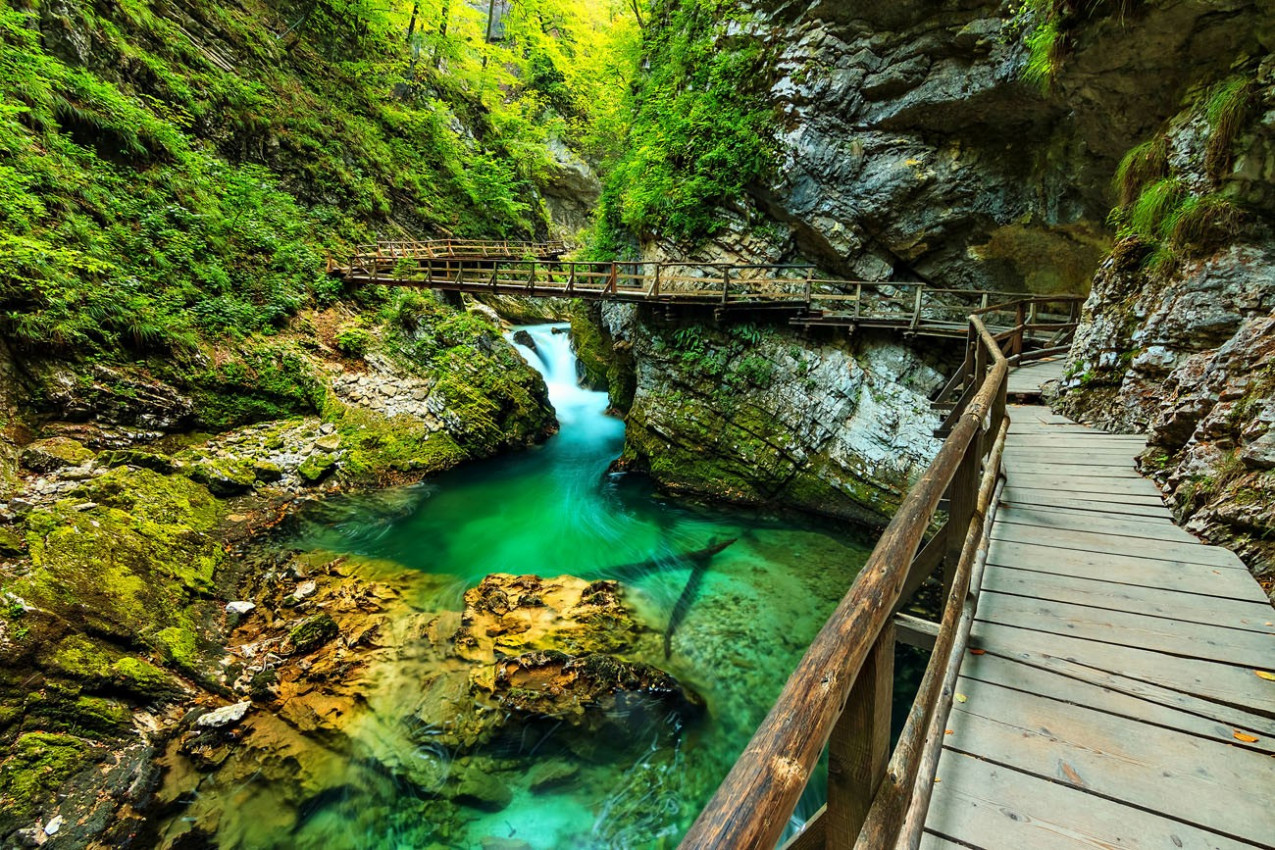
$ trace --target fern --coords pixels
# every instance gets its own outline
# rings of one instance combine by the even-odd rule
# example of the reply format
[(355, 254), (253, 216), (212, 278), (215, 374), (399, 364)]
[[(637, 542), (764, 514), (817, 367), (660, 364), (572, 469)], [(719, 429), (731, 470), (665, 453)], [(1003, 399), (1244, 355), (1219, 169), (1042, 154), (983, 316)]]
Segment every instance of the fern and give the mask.
[(1038, 25), (1026, 39), (1029, 54), (1026, 66), (1023, 71), (1023, 79), (1045, 93), (1050, 89), (1061, 62), (1063, 41), (1057, 20), (1051, 17)]
[(1167, 215), (1181, 202), (1185, 190), (1180, 178), (1164, 178), (1144, 189), (1128, 211), (1125, 225), (1131, 233), (1147, 239), (1154, 239), (1161, 235), (1160, 228)]

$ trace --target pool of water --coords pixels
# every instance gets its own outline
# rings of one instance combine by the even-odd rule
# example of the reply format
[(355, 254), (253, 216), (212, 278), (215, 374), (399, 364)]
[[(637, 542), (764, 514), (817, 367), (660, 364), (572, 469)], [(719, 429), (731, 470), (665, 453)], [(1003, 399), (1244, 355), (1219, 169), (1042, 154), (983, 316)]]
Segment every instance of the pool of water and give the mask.
[[(268, 812), (221, 816), (220, 846), (356, 848), (645, 848), (674, 846), (743, 748), (807, 646), (861, 568), (871, 543), (843, 528), (747, 512), (706, 507), (660, 497), (642, 477), (607, 472), (623, 445), (624, 423), (607, 414), (607, 396), (580, 388), (564, 325), (524, 327), (535, 346), (518, 346), (525, 359), (544, 374), (562, 429), (544, 445), (520, 454), (466, 466), (421, 485), (328, 503), (311, 512), (293, 546), (403, 567), (429, 575), (411, 604), (417, 610), (460, 611), (464, 592), (492, 572), (617, 579), (642, 624), (663, 633), (692, 570), (679, 555), (731, 539), (736, 541), (709, 562), (694, 597), (684, 604), (667, 659), (654, 642), (642, 660), (666, 670), (703, 697), (707, 709), (675, 734), (657, 734), (649, 741), (608, 740), (582, 747), (555, 725), (485, 754), (511, 799), (497, 810), (430, 798), (428, 788), (407, 787), (366, 768), (372, 753), (383, 762), (386, 750), (409, 745), (389, 734), (417, 693), (419, 672), (402, 665), (368, 675), (367, 716), (356, 725), (351, 750), (335, 753), (331, 769), (350, 771), (346, 792), (308, 803), (304, 814)], [(549, 762), (563, 766), (567, 781), (533, 790), (532, 769)], [(447, 771), (455, 754), (423, 748), (417, 736), (412, 758), (434, 759)], [(814, 782), (798, 818), (820, 803), (822, 780)]]

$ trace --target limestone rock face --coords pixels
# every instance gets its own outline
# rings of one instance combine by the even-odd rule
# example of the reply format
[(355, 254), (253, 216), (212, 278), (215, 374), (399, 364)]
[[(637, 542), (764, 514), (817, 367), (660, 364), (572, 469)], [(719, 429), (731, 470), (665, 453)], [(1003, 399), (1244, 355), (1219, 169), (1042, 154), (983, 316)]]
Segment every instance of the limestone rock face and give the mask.
[(1260, 53), (1270, 11), (1252, 0), (1149, 2), (1118, 15), (1105, 8), (1087, 14), (1052, 89), (1046, 94), (1021, 79), (1027, 56), (1024, 34), (1035, 22), (999, 0), (839, 4), (817, 0), (771, 1), (744, 26), (742, 34), (774, 56), (775, 78), (769, 94), (778, 115), (779, 166), (770, 184), (753, 187), (735, 209), (721, 211), (729, 226), (707, 245), (679, 245), (654, 234), (644, 246), (649, 257), (704, 259), (766, 255), (765, 262), (806, 260), (849, 280), (922, 279), (944, 286), (1044, 292), (1082, 291), (1109, 247), (1110, 179), (1121, 156), (1176, 110), (1185, 92), (1201, 78), (1225, 73), (1234, 56)]
[(864, 335), (850, 341), (841, 336), (805, 339), (782, 326), (670, 324), (620, 305), (603, 310), (608, 331), (617, 346), (628, 346), (636, 374), (623, 464), (648, 471), (667, 488), (747, 504), (782, 504), (877, 525), (892, 514), (911, 480), (930, 462), (940, 443), (930, 435), (938, 423), (928, 398), (944, 383), (942, 354), (920, 352), (890, 338)]
[(1261, 578), (1275, 570), (1275, 475), (1270, 471), (1275, 463), (1275, 242), (1275, 200), (1268, 177), (1275, 172), (1275, 61), (1268, 57), (1238, 67), (1251, 98), (1247, 121), (1234, 136), (1231, 164), (1221, 168), (1213, 154), (1212, 133), (1199, 104), (1189, 104), (1163, 131), (1169, 177), (1194, 197), (1202, 196), (1236, 212), (1204, 240), (1178, 245), (1168, 255), (1169, 237), (1159, 234), (1158, 251), (1172, 259), (1157, 265), (1147, 236), (1125, 238), (1097, 273), (1076, 337), (1058, 405), (1068, 414), (1112, 429), (1149, 432), (1149, 447), (1140, 464), (1164, 489), (1179, 520), (1191, 531), (1236, 550)]

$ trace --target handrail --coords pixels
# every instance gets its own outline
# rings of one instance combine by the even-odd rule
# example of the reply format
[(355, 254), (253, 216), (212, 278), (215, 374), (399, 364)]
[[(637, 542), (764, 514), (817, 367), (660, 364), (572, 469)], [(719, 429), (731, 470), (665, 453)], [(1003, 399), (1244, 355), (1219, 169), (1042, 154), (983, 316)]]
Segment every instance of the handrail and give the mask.
[[(911, 809), (914, 787), (926, 780), (918, 771), (935, 718), (943, 703), (950, 658), (961, 652), (972, 615), (971, 580), (987, 538), (986, 518), (994, 503), (1007, 423), (1008, 357), (978, 315), (969, 315), (969, 352), (963, 372), (968, 368), (971, 388), (939, 453), (909, 492), (854, 583), (809, 648), (745, 750), (680, 845), (683, 850), (772, 850), (779, 840), (825, 745), (829, 751), (829, 804), (789, 843), (791, 848), (893, 848), (901, 824), (922, 822)], [(893, 643), (892, 617), (906, 590), (919, 584), (917, 572), (934, 569), (933, 551), (941, 551), (946, 603), (933, 655), (899, 742), (887, 766)], [(947, 495), (947, 524), (919, 554), (917, 550)]]

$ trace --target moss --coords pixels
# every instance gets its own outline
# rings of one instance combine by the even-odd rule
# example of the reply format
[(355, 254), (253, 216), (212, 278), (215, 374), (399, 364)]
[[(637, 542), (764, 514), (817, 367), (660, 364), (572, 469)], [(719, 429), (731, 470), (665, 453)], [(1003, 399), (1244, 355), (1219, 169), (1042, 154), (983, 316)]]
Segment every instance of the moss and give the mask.
[(407, 416), (389, 417), (361, 408), (348, 407), (343, 410), (338, 421), (339, 432), (346, 452), (341, 468), (341, 478), (356, 483), (370, 485), (402, 479), (406, 476), (424, 476), (447, 470), (471, 457), (446, 431), (431, 432), (419, 419)]
[(305, 459), (296, 471), (306, 483), (313, 485), (320, 482), (334, 471), (337, 462), (334, 456), (325, 452), (315, 452)]
[(193, 465), (187, 473), (191, 479), (206, 486), (215, 495), (223, 497), (231, 497), (250, 491), (257, 479), (254, 469), (250, 463), (242, 460), (217, 458), (203, 460)]
[(0, 527), (0, 557), (7, 556), (21, 556), (25, 551), (23, 538), (19, 534), (8, 528)]
[[(86, 628), (128, 642), (137, 641), (168, 651), (170, 642), (158, 636), (169, 628), (189, 629), (189, 607), (213, 586), (214, 573), (224, 560), (224, 552), (210, 534), (220, 523), (223, 510), (205, 488), (181, 476), (162, 476), (148, 470), (119, 467), (73, 491), (72, 498), (45, 511), (34, 511), (25, 521), (34, 571), (14, 581), (14, 592), (72, 622), (83, 623)], [(99, 505), (90, 511), (76, 511), (70, 506), (86, 499)]]
[(57, 644), (46, 664), (48, 669), (73, 679), (92, 683), (106, 681), (111, 675), (111, 657), (98, 643), (84, 635), (77, 634), (66, 637)]
[(1205, 116), (1211, 131), (1206, 151), (1205, 166), (1209, 174), (1218, 179), (1230, 166), (1235, 141), (1247, 119), (1253, 100), (1254, 82), (1242, 76), (1235, 76), (1221, 82), (1210, 91), (1205, 104)]
[(255, 460), (252, 465), (253, 475), (257, 481), (266, 482), (274, 482), (280, 480), (283, 476), (283, 470), (278, 464), (264, 460)]
[(37, 808), (48, 800), (70, 778), (97, 761), (99, 757), (90, 744), (70, 735), (37, 731), (24, 734), (16, 740), (7, 759), (0, 766), (0, 833), (5, 833), (37, 815)]
[(27, 694), (23, 722), (24, 726), (45, 731), (68, 732), (84, 737), (101, 740), (116, 740), (131, 724), (131, 711), (127, 705), (116, 699), (82, 694), (76, 689), (48, 682), (43, 690)]
[(37, 472), (47, 472), (67, 466), (78, 466), (94, 459), (96, 453), (75, 440), (67, 437), (53, 437), (32, 443), (25, 448), (21, 457), (22, 463), (28, 468)]
[(155, 641), (167, 660), (180, 669), (193, 670), (197, 668), (198, 652), (198, 639), (194, 632), (189, 628), (181, 626), (171, 626), (159, 631), (155, 636)]
[(105, 450), (97, 456), (96, 462), (98, 466), (110, 468), (126, 465), (147, 469), (162, 474), (170, 474), (175, 471), (176, 465), (173, 459), (166, 455), (132, 449)]
[(305, 620), (290, 631), (288, 641), (297, 653), (304, 654), (314, 650), (336, 637), (339, 633), (339, 628), (333, 619), (326, 613), (321, 613)]
[(149, 663), (133, 656), (124, 656), (117, 660), (111, 667), (116, 685), (131, 693), (144, 698), (156, 699), (172, 696), (180, 692), (180, 688), (169, 674)]

